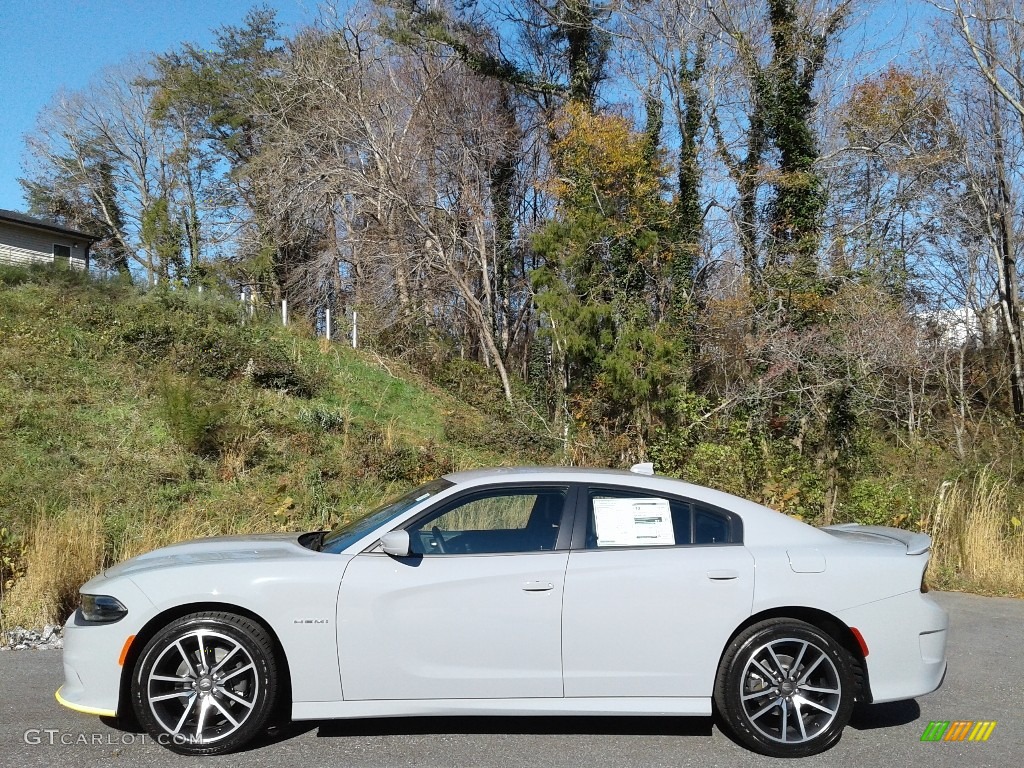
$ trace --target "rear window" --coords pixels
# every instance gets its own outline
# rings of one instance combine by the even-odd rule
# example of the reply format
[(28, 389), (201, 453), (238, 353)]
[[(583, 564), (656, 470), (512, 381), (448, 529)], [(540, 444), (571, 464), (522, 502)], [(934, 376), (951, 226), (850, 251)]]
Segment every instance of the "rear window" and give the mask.
[(619, 547), (645, 547), (724, 544), (741, 543), (742, 535), (738, 521), (722, 511), (696, 502), (621, 488), (593, 488), (589, 491), (586, 549), (601, 549)]

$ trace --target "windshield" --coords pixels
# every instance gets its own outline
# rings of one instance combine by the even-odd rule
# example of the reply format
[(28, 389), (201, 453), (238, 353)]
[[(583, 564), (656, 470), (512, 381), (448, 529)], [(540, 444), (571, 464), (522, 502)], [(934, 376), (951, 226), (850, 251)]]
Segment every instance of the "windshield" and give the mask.
[(325, 536), (322, 543), (321, 552), (339, 553), (375, 528), (402, 514), (416, 504), (452, 486), (452, 482), (442, 479), (438, 479), (419, 487), (385, 504), (361, 518), (341, 525)]

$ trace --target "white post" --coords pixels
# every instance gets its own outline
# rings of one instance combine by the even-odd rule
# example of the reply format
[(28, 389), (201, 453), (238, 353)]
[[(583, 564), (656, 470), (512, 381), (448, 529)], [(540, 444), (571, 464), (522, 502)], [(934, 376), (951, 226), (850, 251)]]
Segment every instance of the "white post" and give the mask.
[(353, 310), (353, 316), (352, 339), (352, 345), (353, 349), (356, 349), (358, 345), (358, 335), (357, 322), (358, 314), (356, 310)]
[(331, 311), (329, 305), (325, 311), (325, 336), (328, 341), (330, 341), (332, 337), (331, 320)]
[(282, 297), (282, 324), (286, 327), (288, 324), (288, 315), (287, 300)]

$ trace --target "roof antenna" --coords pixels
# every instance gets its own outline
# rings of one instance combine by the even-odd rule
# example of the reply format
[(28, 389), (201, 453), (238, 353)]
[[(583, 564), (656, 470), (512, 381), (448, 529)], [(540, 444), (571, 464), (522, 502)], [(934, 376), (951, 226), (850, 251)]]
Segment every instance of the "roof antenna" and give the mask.
[(655, 474), (654, 465), (651, 461), (644, 463), (638, 463), (633, 465), (630, 469), (631, 472), (644, 475), (649, 475), (653, 476)]

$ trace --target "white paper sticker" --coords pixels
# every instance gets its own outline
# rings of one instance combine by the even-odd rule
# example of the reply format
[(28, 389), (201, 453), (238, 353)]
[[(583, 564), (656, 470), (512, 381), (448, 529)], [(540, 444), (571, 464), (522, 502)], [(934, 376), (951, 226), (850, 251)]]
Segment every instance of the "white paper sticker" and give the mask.
[(675, 540), (669, 500), (656, 498), (595, 498), (593, 504), (598, 547), (650, 545), (675, 545)]

